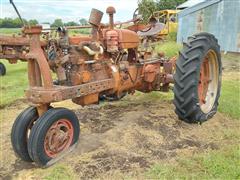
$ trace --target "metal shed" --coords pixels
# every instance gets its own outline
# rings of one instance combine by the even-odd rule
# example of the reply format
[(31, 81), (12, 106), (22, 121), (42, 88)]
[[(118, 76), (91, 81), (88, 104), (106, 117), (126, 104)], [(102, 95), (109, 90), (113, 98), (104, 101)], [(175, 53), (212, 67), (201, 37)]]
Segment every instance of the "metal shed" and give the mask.
[(179, 43), (186, 41), (187, 37), (195, 33), (200, 32), (208, 32), (214, 34), (218, 40), (222, 51), (235, 52), (240, 53), (240, 0), (207, 0), (209, 1), (202, 2), (189, 8), (185, 9), (178, 14), (178, 19), (179, 23), (177, 39)]

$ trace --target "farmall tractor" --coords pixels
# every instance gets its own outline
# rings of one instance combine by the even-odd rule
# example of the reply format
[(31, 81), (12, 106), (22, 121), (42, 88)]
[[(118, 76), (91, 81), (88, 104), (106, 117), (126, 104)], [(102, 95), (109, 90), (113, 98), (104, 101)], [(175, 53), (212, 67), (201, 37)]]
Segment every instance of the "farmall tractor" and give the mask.
[[(45, 34), (41, 26), (23, 26), (23, 37), (14, 37), (0, 36), (0, 59), (7, 59), (11, 63), (21, 60), (28, 62), (28, 73), (29, 87), (26, 91), (26, 96), (30, 106), (17, 116), (12, 128), (11, 137), (12, 145), (16, 155), (25, 161), (34, 162), (41, 166), (48, 166), (55, 162), (74, 147), (79, 140), (80, 128), (78, 119), (74, 112), (65, 108), (52, 108), (51, 103), (71, 99), (74, 103), (84, 106), (98, 103), (100, 99), (118, 100), (127, 94), (132, 94), (136, 91), (147, 93), (154, 91), (162, 91), (167, 92), (170, 88), (170, 84), (174, 82), (174, 104), (176, 108), (176, 113), (180, 120), (191, 123), (206, 121), (216, 113), (219, 99), (221, 83), (221, 65), (220, 48), (215, 37), (207, 33), (201, 33), (191, 36), (185, 44), (176, 61), (165, 58), (161, 55), (157, 56), (152, 52), (147, 51), (149, 45), (148, 40), (151, 33), (141, 32), (141, 38), (135, 31), (127, 29), (117, 29), (114, 20), (115, 9), (110, 7), (105, 11), (109, 16), (109, 24), (101, 24), (103, 13), (93, 8), (89, 20), (92, 30), (90, 36), (68, 36), (68, 28), (58, 28), (54, 37)], [(53, 80), (52, 72), (56, 74), (57, 80)], [(138, 26), (135, 18), (135, 25)]]

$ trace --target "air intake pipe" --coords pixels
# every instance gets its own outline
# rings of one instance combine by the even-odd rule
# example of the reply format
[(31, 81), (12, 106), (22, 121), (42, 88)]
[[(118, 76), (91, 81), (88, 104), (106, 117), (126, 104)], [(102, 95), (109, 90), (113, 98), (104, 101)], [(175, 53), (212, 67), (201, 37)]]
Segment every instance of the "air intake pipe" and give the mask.
[(97, 40), (98, 36), (98, 29), (101, 24), (101, 21), (103, 16), (103, 12), (102, 12), (98, 10), (93, 8), (90, 15), (89, 22), (92, 26), (92, 33), (91, 31), (92, 36), (92, 40), (95, 41)]

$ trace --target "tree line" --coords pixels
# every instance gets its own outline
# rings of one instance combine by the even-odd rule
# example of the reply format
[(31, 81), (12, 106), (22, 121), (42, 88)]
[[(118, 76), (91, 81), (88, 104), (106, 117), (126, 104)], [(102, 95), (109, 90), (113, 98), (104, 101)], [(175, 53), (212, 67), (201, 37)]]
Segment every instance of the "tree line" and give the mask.
[[(20, 19), (18, 18), (0, 18), (0, 28), (21, 28), (23, 25)], [(69, 21), (71, 22), (63, 22), (62, 19), (55, 19), (53, 23), (47, 23), (49, 22), (42, 23), (44, 24), (48, 24), (52, 27), (70, 26), (84, 25), (88, 24), (88, 23), (86, 19), (83, 18), (78, 21), (80, 22)], [(30, 25), (36, 25), (40, 23), (35, 19), (31, 19), (29, 20), (23, 19), (24, 23)]]
[(83, 18), (78, 21), (80, 22), (76, 22), (72, 21), (64, 23), (62, 20), (63, 19), (55, 19), (53, 23), (52, 22), (51, 27), (55, 27), (68, 26), (74, 26), (83, 25), (87, 25), (88, 23), (88, 21), (84, 18)]
[[(20, 19), (18, 18), (0, 18), (0, 28), (18, 28), (22, 27), (22, 23)], [(31, 25), (35, 25), (39, 23), (38, 22), (36, 19), (31, 19), (27, 21), (26, 19), (23, 19), (24, 23)]]

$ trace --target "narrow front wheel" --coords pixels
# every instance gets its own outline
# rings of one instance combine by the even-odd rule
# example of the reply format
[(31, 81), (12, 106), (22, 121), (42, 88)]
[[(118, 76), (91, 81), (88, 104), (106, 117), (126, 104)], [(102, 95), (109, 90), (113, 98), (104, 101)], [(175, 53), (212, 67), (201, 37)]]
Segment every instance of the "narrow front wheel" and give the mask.
[(27, 145), (27, 140), (28, 142), (30, 132), (34, 123), (38, 118), (38, 115), (36, 107), (29, 107), (23, 111), (19, 114), (14, 123), (12, 128), (11, 135), (11, 141), (13, 149), (17, 156), (21, 158), (24, 161), (31, 162), (32, 160), (29, 155)]
[(60, 156), (63, 153), (70, 149), (70, 147), (77, 143), (79, 136), (80, 129), (78, 120), (74, 112), (64, 108), (54, 108), (49, 110), (41, 116), (38, 120), (34, 125), (31, 132), (28, 143), (28, 149), (30, 157), (40, 166), (47, 166), (53, 164), (50, 162), (55, 162)]

